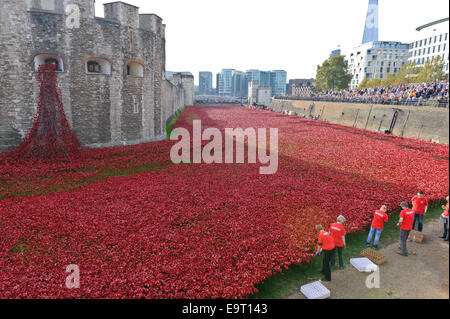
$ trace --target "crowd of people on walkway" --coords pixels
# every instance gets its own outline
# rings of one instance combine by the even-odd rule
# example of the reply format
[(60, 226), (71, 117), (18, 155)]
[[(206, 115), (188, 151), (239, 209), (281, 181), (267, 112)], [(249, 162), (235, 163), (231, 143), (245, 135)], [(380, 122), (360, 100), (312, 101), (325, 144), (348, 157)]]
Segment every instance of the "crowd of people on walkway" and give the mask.
[[(343, 256), (343, 250), (346, 246), (345, 236), (346, 232), (344, 225), (345, 221), (345, 217), (341, 215), (337, 218), (337, 222), (332, 224), (327, 231), (323, 229), (322, 225), (317, 225), (316, 230), (318, 233), (318, 243), (316, 256), (323, 255), (322, 269), (321, 272), (324, 276), (323, 281), (331, 281), (331, 270), (335, 265), (335, 255), (338, 254), (339, 262), (339, 268), (344, 270), (345, 266)], [(412, 241), (412, 236), (415, 231), (417, 224), (417, 232), (423, 233), (423, 218), (427, 213), (429, 204), (422, 191), (419, 191), (412, 199), (412, 209), (406, 201), (400, 203), (401, 210), (397, 227), (400, 227), (400, 244), (397, 253), (402, 256), (407, 256), (412, 253), (407, 248), (407, 240)], [(369, 232), (366, 242), (366, 248), (370, 246), (374, 237), (372, 248), (378, 249), (379, 242), (384, 228), (384, 224), (388, 222), (388, 214), (387, 216), (388, 207), (384, 204), (380, 209), (375, 211)], [(446, 197), (447, 204), (442, 206), (443, 212), (440, 218), (443, 224), (444, 232), (440, 237), (445, 241), (449, 241), (449, 196)]]
[(402, 84), (390, 87), (380, 87), (360, 89), (349, 89), (337, 91), (328, 90), (324, 91), (313, 91), (302, 93), (300, 95), (288, 97), (286, 96), (277, 98), (283, 98), (331, 101), (362, 103), (385, 104), (422, 104), (426, 101), (446, 102), (448, 106), (449, 92), (449, 85), (448, 80), (443, 80), (430, 83)]

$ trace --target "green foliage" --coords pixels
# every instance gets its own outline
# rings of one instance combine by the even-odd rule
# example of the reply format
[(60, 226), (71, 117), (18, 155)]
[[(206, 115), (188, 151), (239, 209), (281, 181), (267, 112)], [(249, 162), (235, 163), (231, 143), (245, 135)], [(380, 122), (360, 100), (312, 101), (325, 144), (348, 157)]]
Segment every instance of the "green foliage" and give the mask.
[(439, 56), (430, 61), (427, 61), (423, 67), (418, 66), (416, 63), (405, 63), (400, 69), (397, 74), (390, 74), (384, 79), (378, 79), (369, 80), (366, 78), (360, 83), (359, 88), (360, 89), (379, 87), (386, 87), (395, 86), (401, 84), (421, 83), (425, 82), (428, 83), (440, 80), (445, 80), (447, 76), (443, 69), (445, 63)]
[(352, 76), (348, 71), (348, 63), (344, 60), (344, 56), (338, 55), (339, 56), (334, 56), (329, 59), (324, 61), (322, 65), (317, 67), (316, 82), (316, 87), (320, 90), (337, 90), (348, 89)]
[(418, 74), (418, 81), (421, 82), (428, 82), (426, 83), (433, 82), (438, 80), (442, 80), (448, 77), (446, 75), (443, 71), (444, 63), (440, 56), (439, 56), (430, 61), (427, 61)]
[(184, 107), (183, 109), (176, 113), (175, 117), (168, 123), (166, 127), (166, 131), (168, 139), (170, 139), (170, 137), (173, 127), (177, 120), (178, 120), (185, 109)]

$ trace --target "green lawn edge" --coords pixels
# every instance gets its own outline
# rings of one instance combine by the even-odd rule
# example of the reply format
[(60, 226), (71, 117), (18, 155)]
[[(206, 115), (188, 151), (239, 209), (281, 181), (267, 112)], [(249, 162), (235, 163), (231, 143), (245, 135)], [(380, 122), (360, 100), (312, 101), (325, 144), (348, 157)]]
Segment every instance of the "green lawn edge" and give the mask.
[[(301, 285), (309, 283), (311, 278), (319, 280), (322, 276), (319, 272), (321, 268), (322, 257), (317, 257), (312, 259), (309, 263), (305, 262), (291, 265), (288, 269), (269, 277), (259, 284), (255, 285), (259, 292), (246, 297), (248, 299), (285, 299), (299, 290)], [(370, 227), (365, 230), (346, 235), (347, 248), (344, 251), (344, 263), (351, 267), (349, 263), (350, 258), (356, 258), (360, 257), (360, 252), (366, 248), (365, 243)], [(399, 219), (398, 212), (390, 215), (388, 223), (386, 223), (379, 244), (379, 248), (383, 248), (395, 242), (399, 241), (399, 229), (396, 225)], [(427, 215), (424, 219), (424, 225), (441, 217), (442, 211), (441, 205), (445, 204), (445, 200), (437, 200), (432, 202), (428, 211)], [(433, 234), (437, 236), (441, 234)]]
[(187, 107), (184, 107), (176, 113), (175, 117), (167, 124), (166, 129), (167, 138), (170, 139), (170, 138), (173, 128), (174, 125), (186, 108)]

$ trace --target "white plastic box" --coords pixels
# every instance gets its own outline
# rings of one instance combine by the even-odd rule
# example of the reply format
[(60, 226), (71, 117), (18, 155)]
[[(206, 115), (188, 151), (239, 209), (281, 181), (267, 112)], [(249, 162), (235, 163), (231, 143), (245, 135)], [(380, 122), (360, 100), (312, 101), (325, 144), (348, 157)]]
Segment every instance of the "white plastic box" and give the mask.
[(354, 258), (350, 259), (350, 262), (358, 271), (363, 272), (373, 272), (378, 270), (378, 266), (371, 261), (367, 258)]
[(330, 292), (320, 281), (316, 281), (316, 282), (301, 286), (300, 291), (309, 299), (325, 299), (330, 297)]

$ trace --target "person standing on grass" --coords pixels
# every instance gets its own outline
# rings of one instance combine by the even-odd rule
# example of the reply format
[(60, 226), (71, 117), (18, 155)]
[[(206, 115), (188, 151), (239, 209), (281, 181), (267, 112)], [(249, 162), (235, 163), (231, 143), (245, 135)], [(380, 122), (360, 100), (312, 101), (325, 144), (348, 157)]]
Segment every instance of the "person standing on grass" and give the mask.
[(383, 205), (380, 209), (380, 210), (375, 211), (370, 231), (368, 237), (366, 241), (366, 246), (369, 247), (372, 240), (373, 235), (375, 234), (375, 238), (373, 244), (373, 249), (377, 249), (381, 234), (384, 228), (384, 223), (388, 223), (388, 217), (386, 213), (387, 211), (387, 206)]
[(346, 231), (343, 225), (346, 221), (345, 217), (341, 215), (337, 218), (337, 222), (331, 225), (329, 231), (334, 240), (335, 248), (331, 257), (331, 267), (335, 267), (335, 256), (337, 250), (339, 261), (339, 268), (343, 270), (346, 266), (343, 261), (343, 250), (346, 246), (345, 237)]
[(426, 198), (424, 197), (424, 193), (420, 190), (417, 195), (412, 198), (413, 207), (414, 215), (414, 219), (413, 223), (412, 230), (415, 230), (416, 220), (418, 223), (418, 231), (422, 233), (423, 227), (423, 217), (426, 216), (427, 211), (428, 207), (428, 202)]
[(444, 232), (442, 236), (439, 237), (442, 238), (446, 241), (449, 241), (449, 200), (449, 196), (446, 197), (447, 203), (448, 204), (442, 206), (443, 210), (444, 210), (442, 215), (441, 216), (442, 221), (443, 219), (444, 228)]
[(323, 281), (331, 281), (331, 272), (330, 263), (331, 257), (334, 252), (335, 246), (333, 238), (329, 232), (324, 232), (322, 225), (317, 225), (315, 230), (319, 233), (318, 238), (318, 242), (317, 253), (323, 253), (323, 264), (321, 273), (324, 275)]
[(403, 201), (400, 205), (402, 209), (400, 213), (400, 217), (399, 221), (397, 225), (401, 227), (400, 232), (400, 249), (397, 253), (403, 256), (408, 256), (409, 254), (406, 245), (409, 234), (413, 227), (413, 223), (415, 214), (413, 210), (409, 208), (409, 204)]

